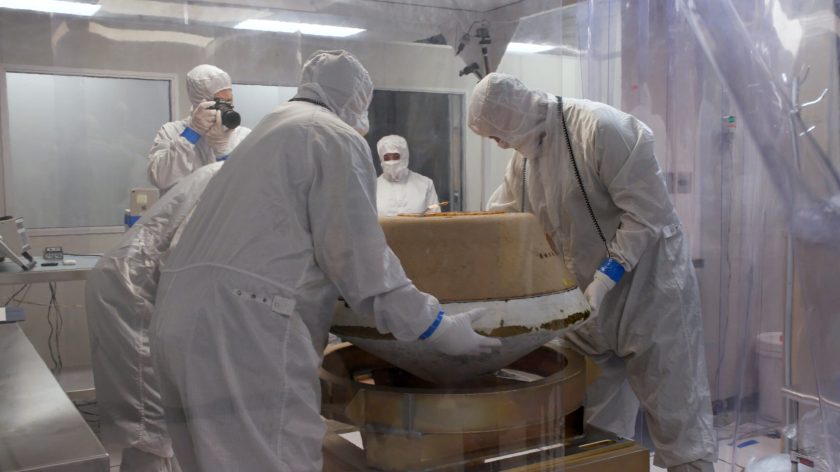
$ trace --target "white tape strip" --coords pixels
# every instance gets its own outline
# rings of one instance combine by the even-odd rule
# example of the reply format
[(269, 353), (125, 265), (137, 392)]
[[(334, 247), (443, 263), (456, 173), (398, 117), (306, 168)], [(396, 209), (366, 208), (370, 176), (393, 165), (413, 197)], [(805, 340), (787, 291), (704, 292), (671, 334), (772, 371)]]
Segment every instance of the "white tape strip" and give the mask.
[(289, 299), (278, 295), (273, 297), (272, 304), (272, 311), (276, 313), (285, 315), (290, 317), (294, 312), (296, 303), (293, 299)]

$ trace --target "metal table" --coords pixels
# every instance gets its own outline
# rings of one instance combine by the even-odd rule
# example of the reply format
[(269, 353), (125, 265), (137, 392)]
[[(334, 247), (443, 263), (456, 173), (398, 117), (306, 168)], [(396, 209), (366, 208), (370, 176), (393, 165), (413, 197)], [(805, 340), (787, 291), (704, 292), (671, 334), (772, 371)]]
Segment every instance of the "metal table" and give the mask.
[[(42, 267), (43, 257), (35, 257), (37, 264), (31, 270), (25, 271), (16, 264), (7, 260), (0, 262), (0, 285), (19, 285), (39, 283), (48, 283), (85, 280), (91, 270), (102, 256), (64, 256), (68, 259), (73, 259), (77, 261), (76, 265), (65, 266), (61, 262), (56, 266)], [(93, 400), (95, 396), (93, 385), (93, 376), (90, 366), (80, 366), (76, 367), (68, 367), (56, 374), (58, 380), (71, 400)]]
[(0, 420), (0, 471), (6, 472), (38, 470), (52, 472), (109, 472), (109, 455), (59, 385), (18, 325), (14, 324), (0, 324)]
[(0, 263), (0, 285), (8, 285), (73, 281), (86, 279), (88, 273), (99, 260), (100, 256), (65, 256), (66, 259), (73, 259), (77, 261), (77, 265), (65, 266), (60, 261), (58, 266), (44, 267), (40, 264), (44, 261), (42, 257), (34, 257), (38, 264), (29, 271), (25, 271), (17, 265), (7, 260)]

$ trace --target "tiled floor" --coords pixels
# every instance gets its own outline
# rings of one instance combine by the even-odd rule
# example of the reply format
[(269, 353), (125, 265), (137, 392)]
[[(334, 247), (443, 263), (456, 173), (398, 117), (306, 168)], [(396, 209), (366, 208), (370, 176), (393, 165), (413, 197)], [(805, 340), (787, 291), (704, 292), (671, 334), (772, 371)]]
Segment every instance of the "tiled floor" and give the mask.
[(108, 450), (110, 458), (110, 472), (118, 472), (120, 468), (121, 459), (121, 455), (122, 449), (116, 450)]
[(741, 440), (734, 444), (730, 441), (721, 441), (719, 444), (719, 458), (728, 462), (744, 467), (756, 460), (765, 457), (781, 453), (783, 449), (782, 440), (761, 435), (758, 435), (753, 437)]
[[(734, 445), (730, 439), (719, 441), (718, 460), (715, 464), (715, 472), (736, 472), (749, 471), (748, 466), (762, 460), (775, 459), (782, 464), (782, 469), (775, 467), (769, 469), (762, 467), (756, 470), (760, 471), (771, 470), (790, 470), (786, 456), (781, 455), (782, 447), (781, 439), (772, 437), (762, 434), (757, 435), (739, 440)], [(660, 472), (666, 470), (653, 465), (653, 455), (651, 461), (651, 472)], [(798, 470), (804, 472), (812, 469), (801, 465)], [(744, 425), (745, 429), (750, 425)]]

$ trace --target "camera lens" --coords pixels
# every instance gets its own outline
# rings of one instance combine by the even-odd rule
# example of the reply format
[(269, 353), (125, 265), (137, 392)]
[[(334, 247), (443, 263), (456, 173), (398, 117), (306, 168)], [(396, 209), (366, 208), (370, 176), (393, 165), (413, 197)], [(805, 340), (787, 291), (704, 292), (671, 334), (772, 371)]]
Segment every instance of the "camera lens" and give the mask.
[(228, 128), (233, 129), (237, 127), (241, 124), (241, 117), (239, 113), (235, 111), (231, 110), (226, 110), (221, 113), (222, 124)]

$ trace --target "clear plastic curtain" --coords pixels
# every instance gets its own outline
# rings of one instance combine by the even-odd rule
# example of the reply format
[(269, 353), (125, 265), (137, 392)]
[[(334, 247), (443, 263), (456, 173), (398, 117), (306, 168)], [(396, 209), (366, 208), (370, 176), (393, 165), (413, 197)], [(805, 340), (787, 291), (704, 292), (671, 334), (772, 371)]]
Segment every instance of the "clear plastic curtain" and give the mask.
[[(837, 442), (840, 438), (840, 369), (836, 357), (840, 320), (837, 316), (840, 298), (834, 282), (840, 272), (833, 262), (840, 253), (840, 160), (834, 145), (837, 138), (837, 64), (836, 7), (833, 2), (770, 2), (745, 8), (727, 1), (681, 3), (705, 54), (744, 115), (748, 130), (759, 147), (760, 155), (781, 202), (791, 237), (790, 251), (795, 295), (785, 319), (791, 339), (791, 360), (787, 380), (797, 402), (789, 404), (789, 421), (799, 421), (799, 430), (788, 434), (796, 440), (792, 445), (808, 454), (827, 470), (838, 470)], [(806, 346), (798, 352), (805, 362), (795, 362), (796, 346)]]
[[(286, 101), (297, 86), (304, 62), (317, 50), (346, 49), (358, 58), (371, 75), (375, 90), (369, 113), (371, 127), (367, 137), (374, 165), (380, 165), (375, 145), (384, 135), (399, 134), (408, 139), (411, 170), (436, 181), (438, 198), (449, 202), (448, 211), (480, 207), (478, 157), (482, 141), (464, 126), (465, 102), (476, 81), (472, 75), (460, 76), (466, 53), (480, 49), (476, 31), (483, 24), (464, 11), (425, 5), (408, 6), (400, 2), (362, 2), (354, 0), (287, 2), (100, 0), (101, 9), (92, 18), (0, 9), (0, 24), (6, 27), (0, 61), (37, 66), (45, 72), (165, 81), (160, 97), (137, 93), (115, 97), (109, 106), (116, 111), (141, 109), (129, 99), (158, 104), (170, 115), (133, 126), (140, 138), (123, 154), (107, 153), (111, 161), (126, 160), (139, 170), (137, 182), (112, 184), (115, 179), (97, 178), (94, 184), (78, 184), (86, 193), (75, 199), (83, 211), (92, 210), (94, 200), (109, 202), (117, 197), (127, 199), (128, 186), (147, 185), (145, 172), (148, 154), (156, 132), (165, 121), (186, 119), (193, 113), (184, 81), (188, 71), (200, 63), (214, 64), (231, 74), (235, 105), (245, 121), (256, 129), (265, 115)], [(557, 460), (562, 455), (565, 413), (559, 388), (547, 390), (545, 402), (518, 402), (531, 408), (528, 418), (514, 418), (503, 426), (496, 424), (496, 416), (439, 400), (442, 406), (463, 412), (463, 432), (457, 419), (427, 420), (431, 431), (453, 432), (450, 436), (412, 433), (412, 442), (398, 443), (404, 438), (397, 433), (378, 442), (378, 430), (360, 420), (354, 424), (364, 431), (346, 436), (357, 444), (366, 443), (366, 450), (345, 443), (333, 433), (327, 443), (340, 441), (341, 458), (332, 458), (332, 470), (349, 470), (342, 461), (352, 456), (365, 468), (377, 466), (389, 470), (423, 470), (441, 462), (452, 466), (498, 455), (493, 465)], [(100, 145), (89, 136), (99, 137), (104, 119), (89, 110), (63, 105), (77, 100), (72, 95), (44, 104), (50, 114), (37, 123), (58, 130), (71, 121), (79, 132), (64, 142), (93, 148)], [(346, 39), (236, 27), (247, 20), (285, 21), (364, 28), (366, 33)], [(513, 19), (492, 25), (493, 55), (502, 56), (504, 43), (518, 24)], [(71, 156), (57, 153), (46, 157), (79, 174), (98, 176), (96, 166), (83, 167)], [(469, 33), (475, 35), (464, 53), (456, 58), (453, 49), (441, 43), (447, 35), (458, 39)], [(125, 135), (114, 133), (102, 145), (128, 147)], [(116, 237), (93, 245), (95, 252), (106, 252), (118, 242)], [(319, 321), (307, 318), (310, 331), (326, 337), (325, 326), (315, 326)], [(487, 422), (480, 431), (467, 421), (476, 417)], [(310, 470), (304, 453), (294, 467)], [(231, 401), (230, 393), (219, 388), (219, 402)], [(501, 402), (513, 412), (515, 405), (500, 393)], [(119, 223), (125, 203), (114, 204)], [(320, 423), (312, 417), (297, 422), (311, 426)], [(87, 346), (84, 332), (74, 344)], [(38, 205), (62, 204), (60, 197)], [(238, 338), (241, 345), (253, 345), (248, 339)], [(21, 36), (15, 41), (7, 39), (14, 32)], [(551, 470), (562, 470), (563, 464), (553, 464)], [(370, 371), (370, 364), (353, 368)], [(503, 453), (524, 451), (509, 458)], [(112, 188), (114, 195), (105, 195), (105, 188)], [(347, 364), (340, 372), (353, 372)], [(415, 428), (412, 419), (405, 428)], [(460, 309), (445, 307), (446, 312)], [(67, 248), (73, 243), (60, 242)]]
[[(837, 256), (840, 252), (840, 157), (837, 153), (838, 109), (836, 7), (832, 2), (681, 0), (675, 2), (591, 0), (577, 5), (579, 47), (584, 53), (581, 64), (584, 98), (606, 102), (643, 119), (657, 135), (656, 153), (689, 238), (702, 294), (707, 362), (722, 460), (743, 465), (756, 464), (762, 454), (740, 447), (748, 437), (779, 434), (792, 440), (788, 446), (803, 451), (827, 470), (838, 470), (837, 443), (840, 433), (840, 364), (836, 360), (840, 330)], [(782, 385), (798, 400), (783, 407)]]

